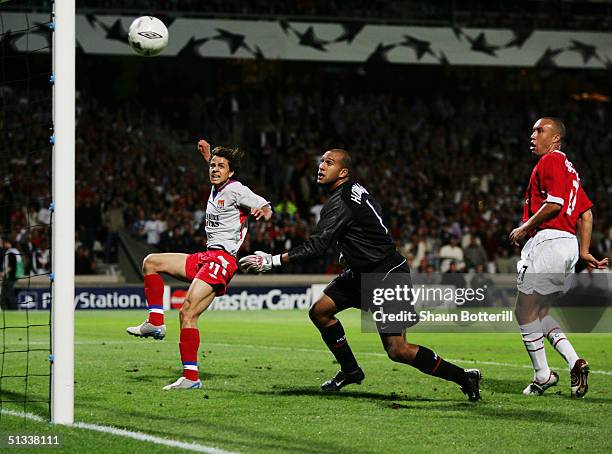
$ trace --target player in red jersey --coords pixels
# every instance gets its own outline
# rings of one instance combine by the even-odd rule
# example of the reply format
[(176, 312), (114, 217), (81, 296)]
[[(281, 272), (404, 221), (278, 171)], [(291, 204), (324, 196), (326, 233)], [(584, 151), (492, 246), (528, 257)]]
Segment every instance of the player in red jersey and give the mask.
[(206, 205), (206, 223), (205, 228), (207, 239), (205, 251), (188, 255), (179, 253), (150, 254), (144, 259), (143, 266), (145, 293), (149, 310), (148, 319), (140, 325), (127, 328), (128, 334), (139, 337), (151, 337), (163, 340), (165, 330), (162, 299), (164, 284), (160, 273), (165, 273), (191, 283), (179, 315), (181, 328), (179, 348), (183, 367), (183, 376), (163, 388), (163, 390), (200, 388), (197, 354), (200, 342), (198, 318), (210, 305), (215, 297), (225, 294), (230, 281), (237, 270), (236, 255), (245, 238), (247, 230), (246, 220), (249, 214), (258, 219), (270, 220), (272, 212), (269, 202), (232, 178), (243, 154), (237, 149), (218, 147), (211, 152), (209, 143), (200, 139), (198, 150), (207, 163), (212, 190)]
[[(580, 255), (591, 268), (606, 268), (608, 259), (598, 261), (589, 252), (592, 223), (592, 204), (581, 186), (579, 176), (573, 165), (561, 150), (561, 145), (566, 133), (564, 123), (559, 118), (543, 117), (535, 123), (531, 137), (531, 150), (539, 159), (531, 174), (525, 198), (523, 224), (510, 233), (510, 240), (517, 245), (526, 237), (531, 236), (521, 251), (521, 259), (517, 266), (518, 275), (517, 282), (518, 293), (515, 311), (524, 343), (534, 368), (534, 379), (522, 393), (526, 395), (540, 395), (548, 388), (557, 384), (559, 377), (557, 373), (549, 369), (544, 348), (544, 336), (548, 338), (553, 347), (561, 354), (569, 364), (572, 396), (583, 397), (588, 389), (588, 364), (584, 359), (580, 359), (556, 320), (548, 314), (548, 308), (553, 299), (564, 290), (566, 276), (572, 273)], [(577, 229), (581, 237), (580, 249), (576, 236)]]

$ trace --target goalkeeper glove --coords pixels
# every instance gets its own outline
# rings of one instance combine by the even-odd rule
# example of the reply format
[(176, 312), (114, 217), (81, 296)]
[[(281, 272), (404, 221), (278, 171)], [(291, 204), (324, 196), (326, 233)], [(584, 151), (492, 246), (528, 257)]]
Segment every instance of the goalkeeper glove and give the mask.
[(243, 257), (239, 262), (243, 271), (248, 272), (265, 272), (270, 271), (274, 267), (281, 266), (281, 254), (273, 255), (260, 251), (256, 251), (255, 254)]

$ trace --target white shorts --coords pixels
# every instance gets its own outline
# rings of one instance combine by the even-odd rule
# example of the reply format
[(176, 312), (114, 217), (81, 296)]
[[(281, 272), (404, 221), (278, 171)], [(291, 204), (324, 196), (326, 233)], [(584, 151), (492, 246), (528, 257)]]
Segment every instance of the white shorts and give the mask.
[(579, 257), (578, 241), (575, 235), (561, 230), (546, 229), (539, 232), (526, 243), (521, 252), (521, 259), (517, 264), (517, 287), (520, 292), (530, 295), (536, 292), (542, 295), (548, 295), (553, 293), (566, 291), (570, 284), (568, 277), (574, 273), (574, 269)]

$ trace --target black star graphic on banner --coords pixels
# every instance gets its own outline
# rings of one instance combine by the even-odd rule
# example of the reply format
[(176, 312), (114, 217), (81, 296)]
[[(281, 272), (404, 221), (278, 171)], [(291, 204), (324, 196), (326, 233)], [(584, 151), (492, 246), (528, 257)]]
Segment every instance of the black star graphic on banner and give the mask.
[(431, 43), (427, 41), (421, 40), (408, 35), (404, 35), (405, 41), (398, 45), (411, 48), (414, 50), (418, 60), (421, 60), (422, 56), (426, 54), (436, 56), (431, 49)]
[(314, 29), (311, 25), (304, 33), (300, 33), (295, 31), (296, 35), (300, 38), (299, 44), (305, 46), (311, 47), (320, 51), (326, 52), (327, 50), (323, 47), (330, 42), (322, 40), (316, 36), (314, 32)]
[(534, 67), (545, 68), (555, 67), (557, 66), (554, 58), (564, 51), (566, 49), (560, 48), (556, 49), (552, 49), (548, 47), (545, 52), (538, 60), (535, 64)]
[(163, 22), (167, 28), (171, 28), (170, 27), (175, 20), (176, 19), (175, 17), (163, 14), (159, 14), (155, 16)]
[(341, 24), (344, 29), (342, 35), (335, 39), (334, 42), (340, 42), (345, 41), (349, 44), (353, 42), (354, 38), (361, 32), (365, 25), (366, 24), (360, 23), (354, 23), (350, 22)]
[(98, 21), (98, 23), (106, 32), (106, 39), (118, 41), (125, 43), (129, 42), (128, 41), (128, 33), (124, 30), (120, 20), (118, 18), (111, 27), (103, 23)]
[(533, 30), (529, 28), (521, 27), (523, 28), (517, 28), (512, 30), (514, 37), (507, 43), (502, 47), (508, 48), (512, 47), (516, 47), (520, 49), (524, 44), (531, 36), (533, 34)]
[(285, 34), (289, 34), (289, 32), (293, 32), (295, 36), (299, 38), (299, 44), (304, 46), (311, 47), (320, 51), (327, 52), (324, 46), (330, 43), (317, 37), (314, 32), (314, 28), (311, 26), (303, 33), (301, 33), (297, 30), (292, 27), (288, 22), (283, 20), (279, 20), (279, 23)]
[(441, 65), (445, 66), (449, 66), (450, 64), (445, 54), (441, 51), (440, 50), (438, 57), (438, 61), (439, 61)]
[(191, 37), (187, 44), (176, 54), (181, 57), (185, 57), (202, 56), (198, 51), (198, 48), (209, 41), (220, 41), (227, 44), (232, 55), (238, 50), (242, 48), (243, 49), (255, 56), (262, 55), (261, 50), (253, 51), (247, 43), (245, 43), (245, 35), (236, 34), (222, 29), (216, 29), (218, 34), (212, 37), (199, 38), (197, 39)]
[(388, 52), (396, 47), (396, 44), (384, 45), (381, 42), (374, 51), (370, 54), (366, 60), (367, 63), (388, 63), (388, 55), (387, 57)]
[(285, 34), (287, 34), (290, 32), (288, 31), (293, 31), (292, 27), (291, 26), (287, 21), (283, 20), (279, 20), (279, 23)]
[(497, 57), (496, 50), (500, 47), (489, 44), (483, 31), (474, 39), (470, 38), (469, 36), (467, 37), (471, 44), (471, 50), (484, 53), (488, 55)]
[(607, 69), (612, 69), (612, 60), (608, 57), (606, 55), (605, 59), (596, 54), (595, 57), (595, 58), (603, 64), (606, 68)]
[(583, 61), (583, 63), (587, 63), (589, 60), (597, 55), (596, 46), (595, 46), (578, 41), (571, 39), (572, 46), (568, 47), (567, 50), (575, 51), (581, 54)]
[(225, 42), (228, 46), (232, 55), (240, 48), (248, 49), (248, 46), (244, 43), (245, 39), (245, 35), (236, 34), (222, 29), (216, 29), (220, 34), (210, 39)]
[(251, 52), (256, 59), (265, 59), (265, 56), (258, 45), (255, 45), (255, 50)]
[(196, 39), (192, 37), (188, 42), (177, 54), (178, 57), (201, 57), (201, 55), (197, 49), (203, 44), (210, 40), (210, 38), (204, 38)]
[(94, 28), (96, 27), (94, 26), (98, 23), (98, 19), (92, 14), (86, 14), (85, 17), (89, 24)]
[(456, 38), (460, 41), (461, 41), (463, 36), (465, 35), (459, 26), (455, 25), (453, 25), (452, 30)]

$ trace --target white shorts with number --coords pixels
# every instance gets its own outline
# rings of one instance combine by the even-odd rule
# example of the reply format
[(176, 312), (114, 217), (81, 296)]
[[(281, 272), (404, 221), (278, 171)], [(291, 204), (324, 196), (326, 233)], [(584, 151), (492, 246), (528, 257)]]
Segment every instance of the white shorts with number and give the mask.
[(530, 295), (536, 292), (542, 295), (547, 295), (558, 292), (566, 291), (570, 285), (568, 277), (574, 273), (574, 269), (579, 257), (578, 241), (575, 235), (561, 230), (546, 229), (539, 232), (526, 243), (521, 252), (521, 259), (517, 265), (517, 287), (520, 292)]

